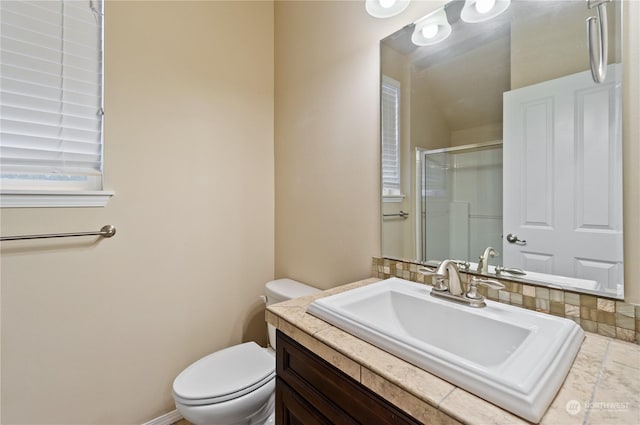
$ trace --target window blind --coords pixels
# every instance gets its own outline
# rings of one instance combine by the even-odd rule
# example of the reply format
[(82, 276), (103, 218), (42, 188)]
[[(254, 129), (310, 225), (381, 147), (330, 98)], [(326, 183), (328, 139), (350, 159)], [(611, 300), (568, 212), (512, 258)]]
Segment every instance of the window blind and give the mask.
[(388, 77), (384, 76), (382, 80), (381, 95), (382, 152), (382, 186), (384, 195), (400, 195), (400, 167), (399, 118), (400, 96), (400, 83)]
[(1, 0), (0, 5), (1, 65), (0, 92), (0, 166), (3, 188), (11, 187), (11, 183), (18, 180), (54, 180), (87, 181), (87, 186), (82, 189), (100, 190), (102, 186), (103, 97), (102, 22), (102, 1), (69, 1), (65, 0), (27, 1)]

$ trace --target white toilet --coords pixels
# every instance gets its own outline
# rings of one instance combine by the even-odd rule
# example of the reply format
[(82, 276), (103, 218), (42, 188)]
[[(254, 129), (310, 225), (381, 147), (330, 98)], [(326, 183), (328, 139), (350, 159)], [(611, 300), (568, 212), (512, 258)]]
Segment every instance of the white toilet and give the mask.
[[(268, 325), (270, 347), (264, 348), (253, 342), (244, 343), (223, 349), (207, 356), (190, 365), (173, 381), (173, 395), (178, 412), (187, 420), (195, 425), (265, 425), (274, 423), (275, 375), (275, 327)], [(267, 305), (316, 293), (318, 289), (290, 279), (278, 279), (265, 284)]]

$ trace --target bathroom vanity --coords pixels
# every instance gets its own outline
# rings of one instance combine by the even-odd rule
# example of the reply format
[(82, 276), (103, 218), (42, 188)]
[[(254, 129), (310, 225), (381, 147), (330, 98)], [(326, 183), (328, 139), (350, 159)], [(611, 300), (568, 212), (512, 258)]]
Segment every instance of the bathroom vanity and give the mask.
[[(278, 328), (277, 363), (276, 417), (278, 424), (331, 424), (335, 423), (390, 424), (415, 424), (426, 423), (449, 424), (524, 424), (528, 422), (446, 381), (369, 344), (307, 313), (307, 306), (316, 299), (374, 283), (380, 279), (372, 278), (328, 290), (319, 294), (268, 306), (266, 320)], [(637, 423), (640, 417), (639, 399), (640, 389), (640, 346), (590, 333), (586, 337), (566, 379), (542, 419), (540, 424), (572, 424)]]

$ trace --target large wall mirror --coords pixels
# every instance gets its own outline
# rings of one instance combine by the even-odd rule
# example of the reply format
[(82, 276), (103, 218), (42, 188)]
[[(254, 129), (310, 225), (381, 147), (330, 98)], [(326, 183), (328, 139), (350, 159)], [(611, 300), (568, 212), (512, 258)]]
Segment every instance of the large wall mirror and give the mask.
[[(539, 0), (456, 0), (381, 40), (382, 204), (382, 252), (385, 257), (434, 264), (445, 259), (459, 260), (469, 271), (623, 299), (622, 166), (622, 5), (620, 1)], [(484, 254), (490, 266), (485, 270), (478, 269), (479, 257)], [(590, 37), (587, 30), (588, 18), (592, 25)]]

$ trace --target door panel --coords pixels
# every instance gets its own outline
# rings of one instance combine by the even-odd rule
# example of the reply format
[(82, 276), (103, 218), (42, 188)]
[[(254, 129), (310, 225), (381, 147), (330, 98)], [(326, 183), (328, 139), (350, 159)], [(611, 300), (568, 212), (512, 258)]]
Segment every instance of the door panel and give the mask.
[(594, 289), (617, 293), (618, 285), (622, 285), (622, 187), (621, 122), (620, 112), (621, 104), (619, 66), (613, 65), (609, 68), (610, 82), (594, 85), (589, 72), (580, 73), (504, 93), (504, 166), (503, 170), (504, 216), (504, 235), (511, 233), (527, 243), (512, 244), (503, 239), (504, 265), (542, 273), (581, 278), (596, 281)]

